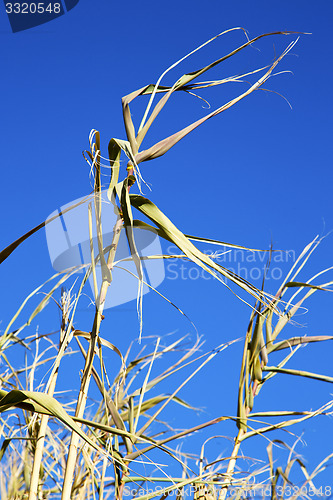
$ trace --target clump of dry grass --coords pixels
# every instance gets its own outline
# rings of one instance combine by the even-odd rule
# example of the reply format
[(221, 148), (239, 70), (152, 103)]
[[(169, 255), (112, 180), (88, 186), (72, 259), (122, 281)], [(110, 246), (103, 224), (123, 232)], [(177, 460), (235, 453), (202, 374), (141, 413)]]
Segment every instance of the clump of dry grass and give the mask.
[[(197, 248), (192, 241), (201, 241), (234, 248), (246, 248), (183, 234), (154, 203), (142, 195), (141, 188), (143, 181), (139, 163), (160, 157), (195, 128), (234, 105), (264, 84), (281, 60), (296, 43), (292, 42), (270, 66), (242, 75), (215, 81), (194, 82), (198, 77), (263, 37), (292, 34), (286, 31), (262, 35), (246, 42), (227, 55), (196, 71), (183, 75), (171, 86), (161, 86), (162, 78), (186, 58), (178, 61), (164, 72), (155, 85), (147, 85), (122, 99), (127, 140), (111, 139), (108, 147), (110, 171), (108, 198), (117, 215), (111, 246), (103, 242), (102, 213), (102, 171), (104, 167), (99, 134), (95, 129), (90, 136), (90, 149), (84, 153), (95, 179), (92, 197), (79, 202), (87, 204), (87, 220), (89, 224), (91, 263), (82, 267), (84, 274), (82, 280), (73, 284), (74, 268), (56, 274), (30, 294), (9, 323), (0, 340), (1, 369), (0, 418), (2, 441), (0, 457), (3, 466), (0, 476), (1, 499), (69, 499), (141, 497), (147, 499), (159, 496), (162, 500), (174, 493), (179, 498), (189, 494), (196, 499), (223, 500), (228, 494), (236, 498), (252, 492), (257, 495), (264, 482), (273, 500), (284, 496), (291, 480), (292, 467), (298, 465), (304, 477), (304, 486), (314, 489), (313, 477), (328, 463), (329, 457), (310, 475), (302, 461), (286, 443), (280, 442), (290, 453), (284, 468), (275, 466), (272, 442), (268, 447), (268, 464), (253, 470), (239, 473), (237, 466), (243, 441), (283, 429), (318, 415), (331, 414), (333, 401), (316, 410), (253, 412), (254, 402), (264, 384), (280, 373), (332, 382), (332, 377), (285, 367), (302, 344), (333, 340), (331, 336), (296, 337), (280, 340), (280, 334), (306, 299), (319, 290), (329, 290), (330, 282), (313, 284), (325, 271), (303, 283), (296, 280), (305, 263), (319, 242), (316, 238), (304, 250), (273, 297), (220, 265)], [(234, 341), (223, 344), (204, 354), (199, 338), (193, 345), (186, 344), (185, 338), (166, 344), (158, 336), (131, 358), (131, 348), (124, 354), (102, 335), (105, 303), (112, 279), (120, 233), (125, 232), (137, 274), (139, 327), (142, 331), (142, 288), (145, 283), (141, 257), (136, 246), (134, 227), (151, 232), (179, 247), (180, 255), (153, 255), (145, 258), (187, 258), (212, 275), (244, 302), (255, 301), (244, 343), (236, 415), (223, 415), (179, 431), (163, 420), (164, 411), (171, 405), (186, 407), (186, 411), (197, 410), (181, 398), (181, 389), (198, 375), (203, 367), (228, 348)], [(263, 74), (245, 92), (183, 129), (145, 149), (140, 149), (148, 130), (174, 92), (181, 91), (189, 93), (254, 75)], [(191, 451), (179, 451), (177, 443), (192, 434), (231, 420), (238, 428), (231, 455), (208, 461), (205, 455), (206, 443), (218, 436), (214, 434), (203, 443), (198, 456)], [(83, 359), (81, 380), (74, 401), (57, 392), (58, 378), (67, 356), (73, 355), (73, 342)], [(95, 302), (90, 332), (74, 327), (78, 304), (89, 276), (93, 277)], [(52, 298), (61, 312), (60, 329), (53, 334), (23, 335), (33, 326), (36, 316), (43, 312)], [(133, 100), (149, 94), (149, 101), (138, 129), (133, 124), (129, 107)], [(8, 258), (18, 245), (60, 215), (40, 224), (0, 252), (0, 262)], [(22, 369), (12, 365), (11, 353), (21, 349), (26, 352), (35, 351), (33, 361)], [(45, 294), (21, 326), (13, 328), (40, 291)], [(172, 361), (154, 376), (157, 361), (169, 357)], [(106, 349), (118, 360), (110, 369), (105, 362)], [(181, 472), (176, 476), (168, 473), (164, 463), (171, 463)], [(271, 354), (286, 353), (280, 361), (270, 365)], [(127, 157), (127, 169), (121, 170), (121, 153)], [(95, 388), (94, 401), (89, 400), (92, 381)], [(93, 225), (97, 227), (97, 246), (93, 240)], [(171, 388), (167, 394), (162, 389), (166, 380)], [(269, 424), (271, 417), (280, 418), (279, 423)], [(293, 498), (307, 495), (301, 489)], [(138, 193), (132, 193), (134, 184), (138, 186)], [(41, 367), (47, 368), (39, 379)]]

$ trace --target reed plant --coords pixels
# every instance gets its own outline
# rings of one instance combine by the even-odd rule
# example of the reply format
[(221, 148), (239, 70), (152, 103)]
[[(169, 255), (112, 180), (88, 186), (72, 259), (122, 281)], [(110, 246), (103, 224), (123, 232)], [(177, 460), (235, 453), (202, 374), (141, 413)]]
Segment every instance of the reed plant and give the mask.
[[(89, 138), (89, 149), (83, 154), (90, 166), (94, 188), (90, 195), (38, 225), (0, 252), (0, 261), (7, 259), (26, 239), (67, 212), (85, 203), (90, 246), (90, 263), (68, 268), (55, 274), (29, 294), (1, 334), (0, 343), (1, 369), (0, 409), (1, 447), (0, 493), (3, 500), (76, 499), (141, 498), (146, 500), (171, 496), (211, 500), (268, 496), (274, 500), (289, 496), (306, 498), (317, 494), (315, 478), (330, 462), (330, 455), (313, 471), (308, 471), (294, 447), (283, 441), (268, 439), (267, 463), (241, 471), (237, 464), (242, 458), (242, 445), (247, 440), (260, 439), (320, 415), (332, 415), (333, 400), (318, 409), (254, 411), (254, 405), (263, 386), (282, 374), (322, 381), (333, 383), (333, 377), (290, 368), (290, 361), (302, 345), (331, 341), (333, 336), (307, 336), (281, 337), (285, 328), (308, 299), (317, 291), (330, 291), (331, 282), (324, 279), (325, 269), (305, 282), (297, 281), (301, 271), (320, 241), (317, 237), (304, 248), (274, 295), (265, 292), (265, 279), (260, 289), (217, 262), (214, 257), (199, 250), (196, 241), (232, 250), (240, 248), (251, 252), (264, 251), (183, 233), (156, 204), (142, 194), (146, 187), (139, 164), (162, 156), (185, 136), (205, 122), (233, 106), (263, 85), (284, 57), (296, 44), (297, 36), (269, 66), (220, 80), (196, 81), (200, 76), (265, 37), (297, 35), (291, 32), (266, 33), (244, 43), (231, 52), (198, 70), (182, 75), (170, 86), (161, 85), (162, 78), (195, 52), (228, 32), (222, 32), (181, 59), (163, 73), (155, 84), (149, 84), (124, 97), (121, 102), (127, 139), (112, 138), (108, 145), (108, 158), (103, 157), (99, 131), (93, 130)], [(226, 351), (236, 340), (230, 340), (205, 353), (199, 336), (192, 344), (186, 336), (172, 341), (158, 336), (140, 341), (142, 330), (143, 288), (148, 285), (145, 280), (144, 263), (157, 259), (187, 259), (217, 280), (240, 300), (239, 307), (250, 306), (250, 321), (242, 339), (244, 346), (234, 415), (221, 415), (181, 430), (164, 420), (170, 406), (197, 412), (182, 396), (182, 389), (200, 376), (204, 367)], [(145, 149), (141, 146), (155, 119), (175, 92), (196, 93), (202, 89), (255, 77), (246, 91), (184, 128)], [(137, 302), (138, 330), (125, 333), (131, 341), (125, 354), (112, 342), (102, 323), (108, 313), (105, 307), (108, 294), (112, 292), (114, 270), (122, 266), (123, 261), (117, 260), (117, 250), (122, 233), (128, 244), (138, 286)], [(142, 256), (136, 242), (137, 229), (152, 234), (175, 245), (180, 253)], [(218, 436), (226, 422), (233, 423), (235, 430), (231, 455), (208, 460), (205, 453), (207, 443)], [(63, 392), (59, 377), (66, 368), (66, 361), (79, 352), (82, 360), (80, 383), (73, 397)], [(78, 326), (78, 307), (86, 293), (88, 279), (92, 279), (94, 293), (90, 329)], [(48, 322), (47, 310), (51, 302), (56, 304), (60, 314), (59, 328), (53, 333), (38, 333), (36, 318), (43, 314)], [(111, 243), (106, 244), (103, 229), (104, 200), (101, 193), (107, 189), (107, 203), (113, 207), (116, 217)], [(138, 127), (133, 124), (130, 108), (135, 100), (148, 95), (148, 102)], [(210, 428), (210, 437), (196, 450), (186, 448), (188, 436)], [(278, 444), (288, 450), (289, 455), (284, 466), (276, 466), (273, 446)], [(296, 467), (304, 478), (288, 496)], [(157, 290), (152, 289), (182, 314), (181, 309)], [(274, 248), (267, 251), (267, 270)], [(115, 360), (110, 364), (105, 362), (106, 353)], [(33, 362), (28, 362), (28, 353), (34, 353)], [(240, 27), (231, 31), (247, 34)], [(19, 365), (22, 354), (26, 364)]]

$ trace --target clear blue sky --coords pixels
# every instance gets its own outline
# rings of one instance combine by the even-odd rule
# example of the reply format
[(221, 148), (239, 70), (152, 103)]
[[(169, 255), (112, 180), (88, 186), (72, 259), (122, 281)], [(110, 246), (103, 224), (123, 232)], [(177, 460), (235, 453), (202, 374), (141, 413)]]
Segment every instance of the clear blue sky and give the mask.
[[(143, 176), (153, 189), (145, 192), (184, 232), (258, 248), (267, 248), (272, 240), (274, 247), (297, 255), (317, 234), (324, 235), (333, 230), (332, 191), (332, 50), (331, 33), (333, 7), (330, 2), (293, 1), (287, 2), (196, 0), (166, 3), (123, 1), (80, 0), (79, 4), (67, 14), (39, 27), (13, 34), (2, 4), (0, 10), (1, 66), (1, 248), (43, 220), (59, 207), (90, 192), (88, 167), (80, 152), (88, 147), (88, 135), (92, 127), (100, 131), (104, 155), (110, 137), (125, 138), (121, 109), (121, 97), (147, 84), (155, 82), (164, 69), (209, 38), (228, 28), (241, 26), (247, 29), (251, 38), (265, 32), (287, 30), (313, 33), (302, 36), (292, 51), (281, 63), (280, 69), (293, 71), (270, 79), (265, 87), (283, 95), (291, 105), (276, 93), (259, 91), (205, 124), (179, 143), (162, 158), (140, 165)], [(169, 273), (159, 289), (189, 316), (205, 339), (207, 349), (245, 334), (250, 310), (219, 284), (209, 280), (172, 280)], [(44, 233), (42, 231), (20, 247), (1, 267), (1, 328), (6, 325), (18, 305), (30, 291), (48, 278), (52, 272)], [(203, 378), (181, 393), (191, 404), (206, 407), (206, 419), (235, 412), (234, 388), (238, 382), (241, 347), (240, 343), (225, 352), (206, 369)], [(281, 386), (272, 384), (258, 400), (256, 409), (307, 409), (319, 407), (331, 398), (332, 386), (310, 380), (299, 385), (297, 380), (281, 376)], [(272, 61), (297, 35), (266, 39), (252, 48), (213, 70), (205, 79), (221, 78), (260, 67)], [(199, 100), (187, 95), (176, 95), (146, 138), (145, 145), (150, 145), (207, 113)], [(189, 323), (160, 299), (150, 294), (144, 299), (144, 335), (195, 334)], [(299, 325), (288, 329), (289, 336), (332, 334), (332, 295), (316, 294), (308, 304), (310, 312), (297, 318)], [(312, 468), (331, 451), (332, 419), (322, 419), (297, 429), (308, 444), (308, 448), (299, 447)], [(218, 39), (168, 75), (162, 83), (171, 84), (183, 73), (196, 69), (216, 59), (244, 41), (244, 34), (237, 32)], [(105, 337), (122, 348), (139, 334), (134, 303), (112, 310)], [(304, 348), (289, 366), (332, 375), (331, 364), (332, 344)], [(303, 281), (332, 264), (333, 235), (329, 235), (321, 244), (302, 274)], [(202, 94), (214, 109), (247, 87), (246, 83), (215, 88)], [(50, 317), (42, 320), (41, 328), (58, 328), (58, 316), (55, 308)], [(133, 119), (139, 124), (143, 107), (132, 106)], [(293, 261), (272, 264), (277, 276), (281, 267), (284, 272)], [(267, 290), (276, 293), (278, 282), (271, 277)], [(82, 312), (82, 322), (89, 328), (90, 314)], [(323, 474), (322, 485), (332, 483), (329, 472)], [(242, 264), (241, 257), (231, 265), (237, 271)], [(262, 268), (262, 262), (256, 260), (253, 266)], [(123, 331), (124, 320), (131, 327)]]

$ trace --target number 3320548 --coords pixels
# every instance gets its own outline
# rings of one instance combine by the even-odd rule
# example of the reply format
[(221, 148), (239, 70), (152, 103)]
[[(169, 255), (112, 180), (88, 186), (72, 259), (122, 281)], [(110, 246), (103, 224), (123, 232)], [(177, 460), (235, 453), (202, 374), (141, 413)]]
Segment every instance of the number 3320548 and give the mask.
[(58, 14), (61, 12), (61, 3), (46, 3), (42, 2), (36, 3), (21, 3), (15, 2), (17, 3), (6, 3), (5, 8), (6, 6), (6, 14), (42, 14), (46, 13), (53, 14), (51, 13)]

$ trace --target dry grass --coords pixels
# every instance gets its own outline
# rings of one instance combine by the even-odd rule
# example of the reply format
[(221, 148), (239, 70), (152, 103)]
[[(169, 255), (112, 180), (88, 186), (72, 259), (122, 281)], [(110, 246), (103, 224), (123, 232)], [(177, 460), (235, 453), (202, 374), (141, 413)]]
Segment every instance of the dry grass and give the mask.
[[(280, 340), (280, 334), (306, 300), (319, 290), (328, 290), (332, 282), (317, 283), (325, 271), (304, 283), (297, 281), (298, 275), (320, 240), (315, 239), (304, 249), (274, 297), (218, 264), (195, 246), (194, 241), (239, 248), (235, 245), (183, 234), (161, 210), (141, 193), (142, 179), (139, 163), (159, 157), (198, 126), (234, 105), (264, 84), (281, 60), (297, 42), (291, 42), (283, 53), (269, 66), (246, 74), (216, 81), (194, 82), (195, 79), (264, 36), (291, 35), (287, 31), (262, 35), (246, 42), (229, 54), (198, 70), (181, 76), (172, 86), (161, 86), (161, 78), (183, 61), (184, 57), (163, 73), (156, 85), (148, 85), (123, 98), (123, 113), (127, 136), (126, 140), (110, 139), (108, 197), (117, 215), (112, 244), (107, 246), (103, 242), (102, 213), (102, 174), (105, 170), (98, 131), (91, 131), (90, 149), (84, 153), (93, 173), (94, 189), (88, 202), (87, 219), (89, 223), (91, 264), (83, 267), (82, 282), (75, 280), (76, 267), (56, 274), (30, 294), (19, 308), (0, 338), (1, 373), (0, 408), (0, 425), (2, 438), (0, 483), (1, 499), (99, 499), (133, 497), (164, 499), (171, 494), (209, 500), (223, 500), (227, 495), (238, 498), (247, 492), (259, 496), (263, 484), (270, 486), (269, 495), (273, 500), (287, 495), (295, 466), (303, 473), (305, 487), (315, 489), (314, 478), (328, 463), (330, 456), (311, 474), (292, 448), (279, 441), (289, 452), (285, 467), (276, 467), (273, 457), (273, 442), (269, 442), (267, 464), (239, 474), (237, 467), (243, 442), (296, 424), (313, 417), (332, 413), (333, 401), (316, 410), (254, 412), (253, 407), (262, 387), (274, 377), (286, 374), (319, 380), (332, 383), (332, 377), (289, 368), (289, 362), (301, 345), (333, 340), (331, 336), (296, 337)], [(112, 276), (120, 234), (125, 232), (136, 270), (138, 283), (137, 303), (140, 333), (142, 328), (142, 288), (145, 283), (141, 258), (136, 246), (134, 228), (151, 231), (177, 246), (180, 252), (179, 256), (159, 255), (148, 258), (187, 258), (212, 275), (244, 302), (254, 304), (245, 337), (239, 385), (237, 414), (220, 416), (180, 431), (164, 421), (165, 410), (173, 405), (195, 411), (181, 396), (181, 391), (215, 356), (222, 356), (233, 342), (228, 342), (205, 354), (199, 339), (191, 346), (185, 338), (167, 344), (159, 337), (132, 355), (133, 347), (123, 354), (103, 336), (103, 320), (106, 297), (112, 286)], [(247, 91), (190, 125), (146, 149), (140, 149), (148, 130), (175, 91), (191, 92), (258, 75), (261, 70), (262, 76), (251, 84)], [(234, 422), (237, 431), (231, 456), (219, 457), (208, 463), (205, 454), (207, 439), (199, 450), (179, 451), (178, 443), (188, 436), (205, 428), (221, 427), (227, 421)], [(82, 357), (82, 377), (74, 398), (57, 392), (58, 379), (67, 356), (73, 356), (73, 344)], [(91, 329), (87, 332), (75, 326), (76, 312), (89, 276), (93, 276), (95, 305), (91, 320)], [(55, 300), (61, 313), (60, 329), (49, 335), (30, 334), (37, 315), (44, 313), (51, 300)], [(133, 125), (129, 105), (142, 95), (151, 95), (138, 130)], [(8, 258), (17, 246), (47, 224), (52, 223), (53, 217), (31, 230), (1, 252), (1, 262)], [(33, 361), (22, 369), (12, 363), (18, 352), (34, 353)], [(111, 352), (117, 361), (110, 367), (105, 364), (105, 351)], [(30, 302), (38, 300), (40, 290), (43, 297), (26, 317)], [(169, 360), (156, 376), (157, 360)], [(274, 352), (282, 357), (273, 366), (268, 362)], [(97, 246), (93, 241), (93, 226), (97, 227)], [(94, 401), (90, 400), (91, 382), (94, 382)], [(121, 162), (121, 153), (127, 158), (127, 169)], [(292, 498), (307, 496), (300, 489)], [(176, 469), (180, 471), (176, 477), (166, 471)], [(279, 418), (278, 423), (269, 424), (271, 417)], [(138, 186), (138, 194), (132, 194), (134, 184)], [(163, 392), (168, 380), (169, 393)], [(213, 429), (210, 440), (218, 436)], [(134, 219), (143, 215), (145, 220)]]

